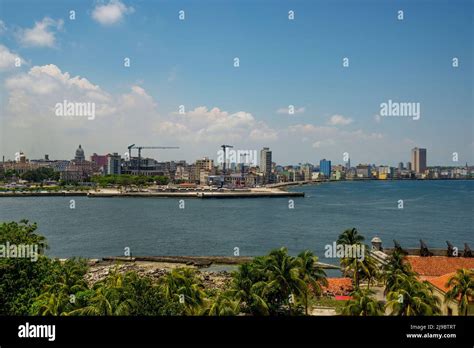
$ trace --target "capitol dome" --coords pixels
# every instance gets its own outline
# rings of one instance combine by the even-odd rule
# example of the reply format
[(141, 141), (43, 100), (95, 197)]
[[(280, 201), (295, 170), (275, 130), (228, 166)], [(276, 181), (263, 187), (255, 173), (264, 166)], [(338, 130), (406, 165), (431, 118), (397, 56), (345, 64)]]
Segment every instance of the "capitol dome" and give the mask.
[(84, 161), (85, 159), (84, 151), (81, 146), (80, 144), (78, 148), (76, 151), (75, 156), (75, 160), (78, 161)]

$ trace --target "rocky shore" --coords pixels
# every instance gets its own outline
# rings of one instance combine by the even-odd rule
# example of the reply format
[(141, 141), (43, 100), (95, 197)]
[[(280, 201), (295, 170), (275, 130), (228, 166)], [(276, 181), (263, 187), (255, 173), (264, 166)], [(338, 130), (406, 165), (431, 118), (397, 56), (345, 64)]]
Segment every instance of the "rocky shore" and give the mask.
[(217, 289), (221, 290), (225, 288), (226, 284), (230, 281), (231, 277), (230, 273), (226, 271), (222, 271), (216, 272), (199, 269), (195, 266), (183, 263), (151, 262), (144, 261), (120, 262), (103, 261), (93, 263), (85, 277), (87, 283), (91, 285), (106, 278), (114, 270), (124, 274), (133, 271), (142, 276), (147, 276), (157, 281), (161, 277), (168, 273), (174, 268), (185, 267), (196, 269), (198, 275), (201, 279), (205, 287), (209, 289)]

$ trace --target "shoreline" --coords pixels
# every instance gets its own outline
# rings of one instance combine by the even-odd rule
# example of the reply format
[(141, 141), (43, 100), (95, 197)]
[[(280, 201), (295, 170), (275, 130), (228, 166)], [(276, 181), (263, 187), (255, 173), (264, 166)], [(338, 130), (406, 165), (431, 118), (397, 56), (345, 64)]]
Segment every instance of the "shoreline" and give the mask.
[(116, 189), (104, 189), (97, 191), (91, 190), (51, 192), (51, 191), (38, 192), (28, 191), (12, 191), (0, 192), (0, 197), (59, 197), (80, 196), (94, 198), (140, 197), (141, 198), (175, 198), (179, 197), (207, 199), (212, 198), (256, 198), (287, 197), (305, 197), (305, 192), (291, 191), (285, 190), (290, 187), (307, 186), (317, 186), (321, 184), (347, 182), (379, 182), (414, 181), (418, 182), (429, 181), (470, 181), (474, 179), (389, 179), (385, 180), (371, 179), (347, 179), (345, 180), (319, 180), (307, 181), (287, 182), (267, 185), (266, 187), (256, 188), (249, 188), (241, 190), (220, 190), (198, 189), (184, 190), (186, 189), (174, 189), (150, 191), (136, 191), (122, 192)]
[(75, 191), (69, 192), (1, 192), (0, 197), (56, 197), (79, 196), (85, 196), (91, 198), (126, 198), (130, 197), (151, 198), (175, 198), (180, 197), (204, 199), (217, 198), (260, 198), (283, 197), (305, 197), (305, 192), (291, 192), (275, 188), (258, 188), (260, 189), (238, 190), (209, 191), (202, 190), (178, 191), (150, 191), (128, 192), (121, 192), (117, 190), (106, 189), (102, 191), (83, 191), (79, 192)]
[[(252, 256), (133, 256), (129, 257), (121, 256), (112, 256), (108, 257), (104, 257), (101, 259), (87, 259), (92, 260), (97, 263), (106, 262), (143, 262), (160, 263), (177, 264), (190, 265), (199, 268), (208, 267), (212, 265), (238, 265), (250, 262), (255, 258)], [(317, 264), (324, 269), (340, 269), (340, 267), (338, 266), (326, 263), (318, 262)]]

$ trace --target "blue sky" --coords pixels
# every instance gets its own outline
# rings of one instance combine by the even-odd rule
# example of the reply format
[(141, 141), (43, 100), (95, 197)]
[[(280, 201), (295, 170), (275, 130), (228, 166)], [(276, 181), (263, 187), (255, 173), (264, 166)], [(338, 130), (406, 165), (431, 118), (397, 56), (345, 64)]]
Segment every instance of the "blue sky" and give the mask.
[[(317, 162), (322, 158), (330, 158), (336, 163), (342, 162), (343, 152), (349, 152), (353, 164), (366, 162), (392, 165), (408, 161), (413, 146), (427, 147), (429, 165), (442, 164), (452, 165), (452, 152), (458, 152), (460, 162), (474, 162), (473, 40), (473, 1), (112, 1), (48, 1), (0, 0), (1, 43), (5, 57), (21, 56), (25, 64), (13, 69), (6, 63), (0, 72), (1, 132), (0, 153), (8, 158), (21, 149), (33, 158), (48, 153), (54, 158), (70, 158), (80, 142), (87, 153), (125, 152), (126, 144), (163, 145), (180, 145), (179, 152), (161, 154), (161, 159), (193, 159), (203, 156), (215, 157), (219, 145), (228, 139), (239, 149), (259, 149), (266, 145), (274, 150), (274, 160), (280, 163)], [(51, 115), (51, 106), (62, 99), (101, 102), (105, 105), (93, 121), (57, 118)], [(416, 121), (409, 118), (378, 118), (380, 104), (389, 100), (420, 103), (421, 117)], [(79, 76), (98, 88), (93, 97), (87, 93), (91, 88), (64, 81)], [(293, 115), (283, 112), (290, 104), (300, 111)], [(37, 86), (44, 84), (47, 90), (30, 90), (28, 81)], [(131, 68), (122, 67), (124, 56), (131, 58)], [(176, 115), (179, 105), (185, 105), (186, 115)], [(185, 10), (186, 20), (178, 20), (178, 10)], [(288, 10), (295, 10), (295, 20), (288, 21)], [(397, 10), (404, 10), (404, 21), (397, 20)], [(349, 68), (342, 67), (342, 57), (349, 57)], [(452, 68), (452, 57), (459, 57), (459, 67)], [(69, 20), (69, 10), (76, 10), (76, 20)], [(234, 56), (240, 58), (240, 68), (233, 67)]]

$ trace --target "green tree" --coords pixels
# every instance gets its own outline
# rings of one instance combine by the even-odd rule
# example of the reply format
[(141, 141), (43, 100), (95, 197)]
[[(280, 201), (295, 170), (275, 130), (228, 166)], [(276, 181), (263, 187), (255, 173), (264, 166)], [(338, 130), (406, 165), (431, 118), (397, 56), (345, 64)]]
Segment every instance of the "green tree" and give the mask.
[(405, 316), (416, 316), (423, 315), (427, 316), (439, 314), (440, 313), (439, 304), (440, 301), (434, 296), (430, 287), (426, 283), (418, 281), (415, 277), (404, 274), (398, 274), (395, 282), (392, 288), (388, 293), (386, 307), (391, 310), (392, 315)]
[(32, 258), (8, 258), (4, 257), (0, 258), (0, 315), (25, 315), (29, 314), (30, 308), (37, 296), (39, 296), (44, 286), (54, 281), (55, 268), (58, 267), (58, 263), (50, 260), (42, 254), (47, 247), (47, 243), (44, 237), (37, 233), (37, 224), (30, 224), (26, 219), (19, 222), (10, 222), (0, 223), (0, 245), (26, 245), (32, 247), (37, 246), (39, 255), (36, 261)]
[(322, 295), (322, 286), (327, 286), (328, 284), (326, 277), (326, 273), (324, 271), (321, 267), (317, 265), (318, 259), (313, 253), (307, 250), (299, 254), (296, 260), (298, 266), (300, 271), (300, 276), (305, 284), (307, 285), (303, 287), (303, 301), (305, 309), (305, 314), (308, 315), (308, 299), (310, 294), (314, 294), (318, 296)]
[(289, 255), (286, 248), (282, 248), (271, 251), (266, 261), (265, 270), (268, 276), (268, 280), (265, 286), (265, 291), (272, 295), (274, 302), (278, 305), (287, 305), (288, 307), (289, 314), (292, 315), (293, 304), (296, 302), (296, 297), (302, 295), (307, 287), (307, 285), (300, 276), (300, 269), (297, 260)]
[(446, 285), (451, 289), (446, 293), (445, 298), (445, 302), (452, 300), (457, 300), (459, 304), (459, 311), (460, 315), (468, 316), (469, 299), (474, 298), (474, 273), (472, 270), (464, 269), (459, 269), (448, 281)]
[(362, 244), (364, 240), (364, 236), (360, 235), (357, 229), (355, 228), (345, 230), (342, 234), (339, 235), (337, 242), (337, 244), (346, 245)]
[(383, 304), (375, 299), (374, 296), (375, 293), (369, 289), (357, 289), (350, 294), (352, 298), (348, 301), (346, 303), (342, 310), (342, 315), (355, 316), (379, 316), (384, 314), (384, 308)]
[(84, 307), (71, 311), (68, 315), (110, 316), (117, 315), (130, 315), (136, 305), (136, 303), (130, 296), (124, 283), (126, 282), (124, 274), (120, 273), (116, 267), (104, 280), (96, 283), (93, 288), (94, 294), (90, 299), (88, 304)]
[(241, 305), (241, 309), (244, 313), (248, 313), (256, 315), (267, 315), (271, 312), (259, 285), (263, 278), (263, 270), (257, 267), (255, 262), (251, 263), (247, 263), (240, 265), (238, 271), (233, 273), (230, 290), (234, 298), (238, 300)]
[(383, 277), (385, 281), (385, 289), (384, 294), (386, 294), (397, 287), (400, 280), (405, 278), (398, 277), (401, 275), (405, 275), (413, 277), (416, 275), (412, 270), (410, 265), (408, 262), (404, 262), (404, 255), (399, 251), (395, 250), (391, 255), (387, 262), (383, 268)]
[(55, 270), (54, 278), (54, 282), (45, 286), (45, 288), (33, 304), (31, 312), (35, 315), (63, 315), (74, 309), (75, 305), (76, 293), (87, 290), (87, 285), (83, 277), (89, 268), (84, 260), (69, 259), (61, 265), (61, 262)]
[(238, 300), (236, 300), (231, 291), (224, 291), (217, 294), (217, 295), (209, 300), (210, 302), (207, 309), (203, 313), (210, 316), (233, 316), (237, 315), (240, 311), (240, 305)]
[(160, 282), (164, 296), (169, 301), (181, 304), (184, 309), (184, 314), (189, 315), (198, 315), (204, 309), (205, 296), (204, 287), (201, 281), (197, 276), (195, 271), (190, 268), (177, 268), (160, 278)]

